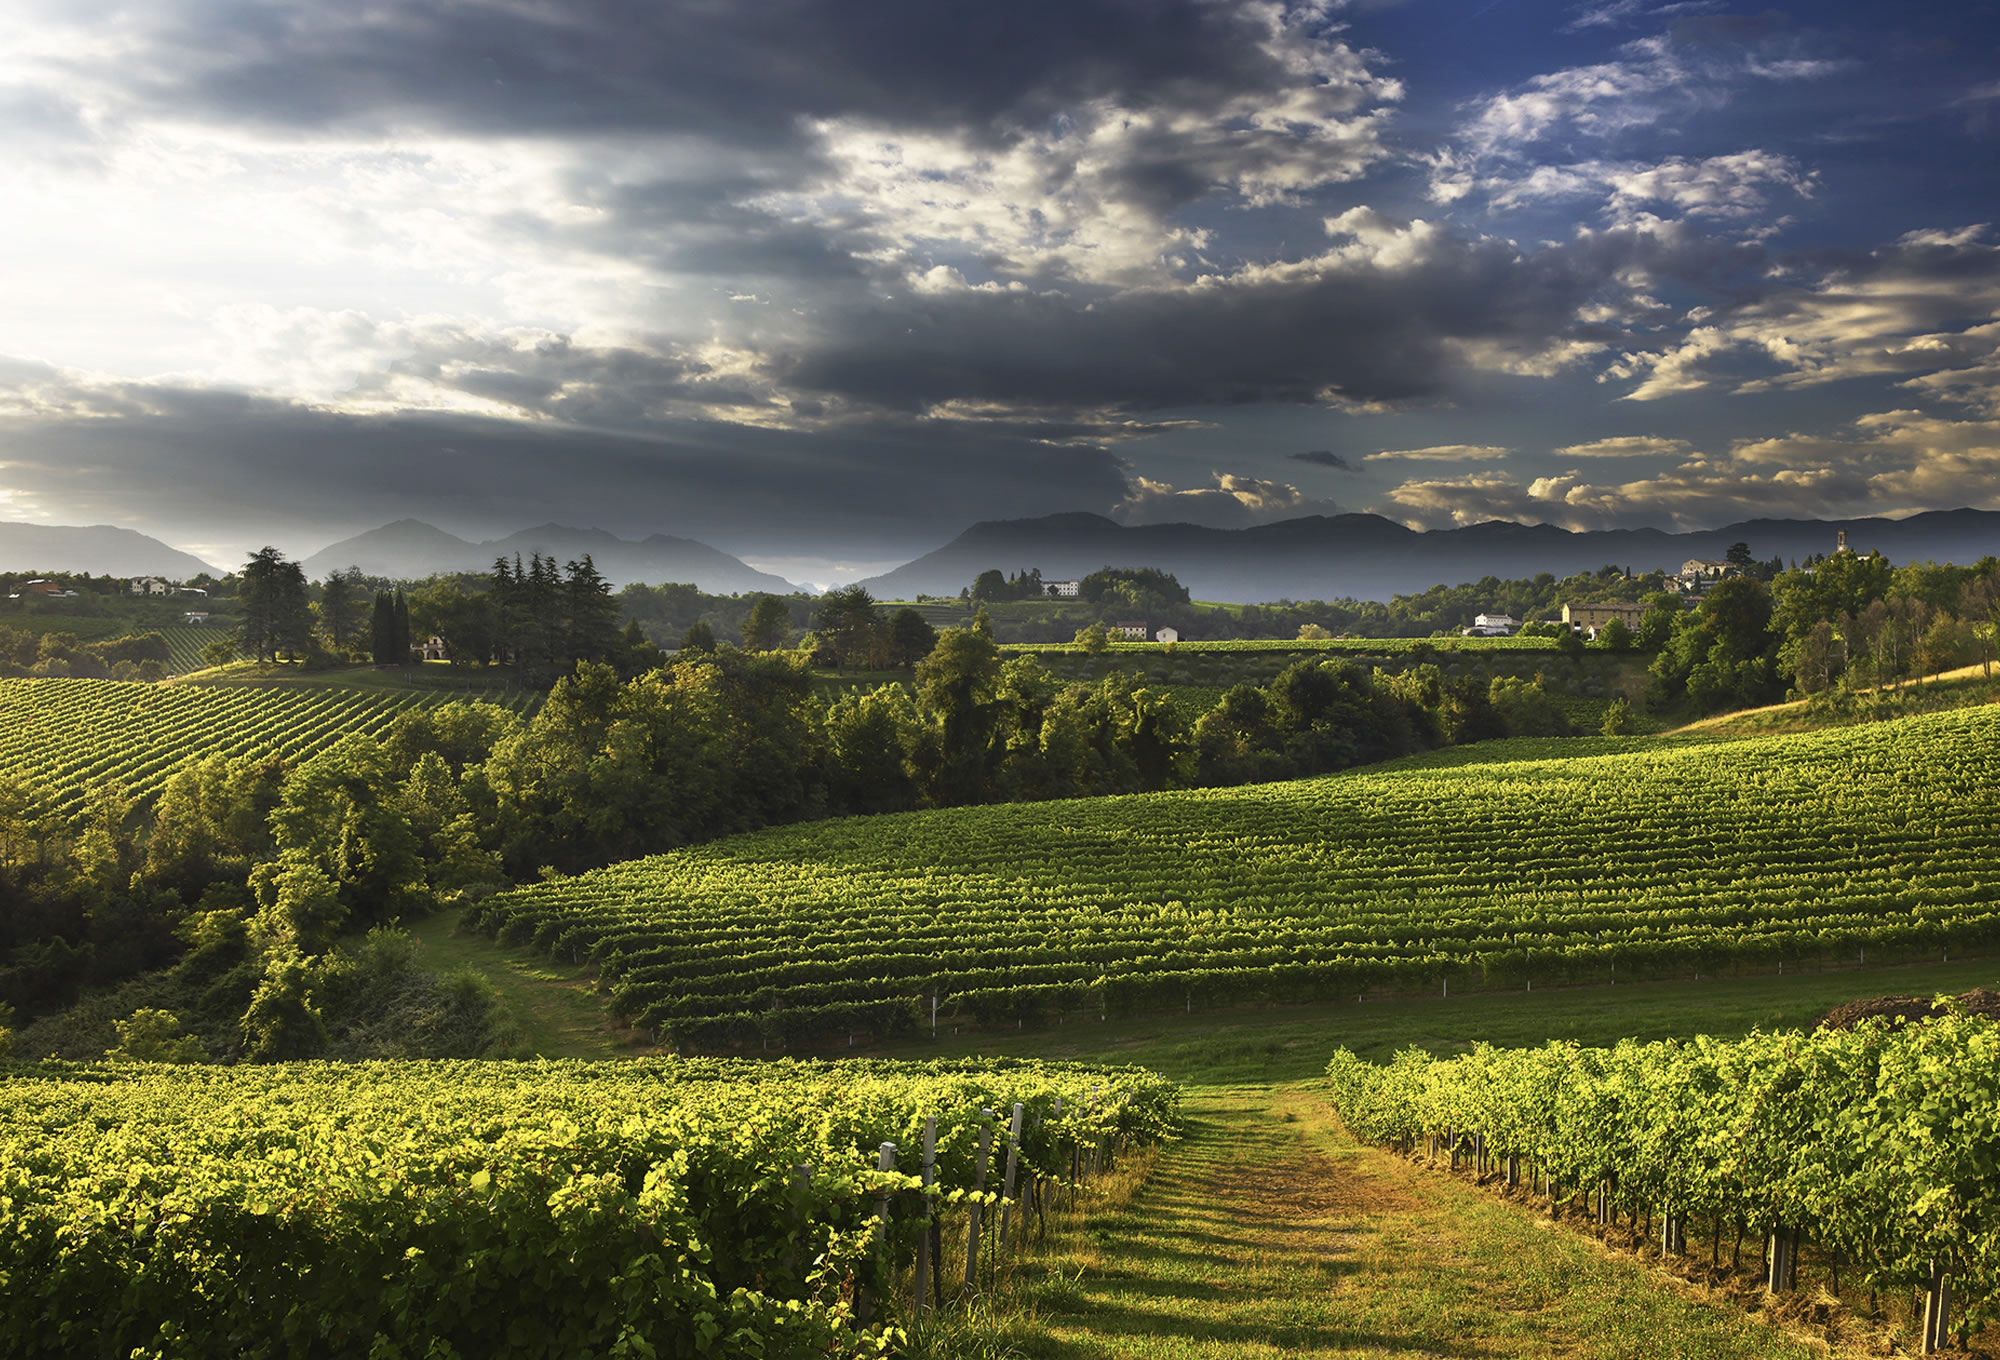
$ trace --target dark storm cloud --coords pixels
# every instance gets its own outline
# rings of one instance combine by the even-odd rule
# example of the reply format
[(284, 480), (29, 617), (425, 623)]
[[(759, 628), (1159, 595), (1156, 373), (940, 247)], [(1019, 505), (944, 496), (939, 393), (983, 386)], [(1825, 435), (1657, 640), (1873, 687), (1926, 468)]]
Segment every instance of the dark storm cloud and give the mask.
[(1346, 458), (1334, 452), (1322, 450), (1286, 454), (1287, 459), (1338, 470), (1351, 470), (1351, 465)]
[(847, 116), (1006, 134), (1055, 116), (1075, 100), (1179, 92), (1191, 97), (1282, 87), (1289, 73), (1257, 43), (1259, 16), (1238, 6), (1099, 0), (983, 5), (939, 4), (934, 0), (762, 0), (756, 4), (671, 3), (648, 0), (429, 0), (390, 7), (288, 6), (220, 0), (152, 19), (138, 90), (158, 104), (223, 120), (320, 130), (402, 128), (542, 136), (580, 132), (687, 132), (739, 144), (773, 146), (796, 141), (800, 119)]
[(54, 414), (12, 423), (6, 454), (6, 483), (27, 497), (68, 505), (76, 522), (108, 520), (187, 540), (202, 536), (192, 526), (229, 523), (233, 532), (307, 553), (331, 539), (417, 512), (500, 533), (553, 519), (630, 534), (666, 532), (698, 538), (733, 552), (814, 551), (863, 541), (898, 553), (929, 550), (975, 520), (1117, 504), (1129, 490), (1117, 459), (1097, 448), (1060, 447), (975, 428), (913, 431), (880, 424), (862, 433), (800, 433), (698, 421), (663, 424), (654, 439), (519, 421), (424, 415), (348, 416), (214, 391), (149, 385), (77, 396), (62, 406), (40, 393), (50, 409), (121, 413), (119, 420)]
[(832, 310), (816, 339), (773, 361), (773, 371), (786, 387), (828, 393), (891, 410), (919, 411), (950, 400), (1146, 410), (1262, 402), (1307, 403), (1322, 400), (1330, 389), (1355, 402), (1401, 402), (1437, 396), (1466, 364), (1463, 345), (1490, 346), (1529, 359), (1560, 338), (1591, 333), (1573, 321), (1576, 308), (1610, 280), (1607, 261), (1557, 248), (1526, 255), (1505, 241), (1451, 237), (1425, 228), (1408, 248), (1420, 257), (1393, 265), (1343, 260), (1251, 272), (1189, 286), (1136, 289), (1087, 301), (1061, 293), (970, 289), (869, 301)]

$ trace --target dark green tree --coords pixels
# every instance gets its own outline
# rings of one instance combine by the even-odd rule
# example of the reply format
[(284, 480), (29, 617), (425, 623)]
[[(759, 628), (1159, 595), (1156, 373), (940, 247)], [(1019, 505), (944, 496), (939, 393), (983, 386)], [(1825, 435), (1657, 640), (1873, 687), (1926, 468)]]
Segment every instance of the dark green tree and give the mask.
[(875, 664), (883, 638), (882, 622), (873, 598), (863, 586), (855, 585), (830, 591), (821, 597), (816, 614), (815, 630), (826, 662), (838, 670), (851, 665), (865, 667)]
[(888, 627), (888, 651), (893, 664), (911, 669), (934, 649), (938, 639), (938, 631), (916, 610), (907, 606), (899, 609), (891, 618)]
[(687, 630), (682, 642), (680, 650), (691, 655), (703, 655), (715, 653), (717, 644), (712, 629), (706, 620), (697, 619)]
[(287, 560), (277, 549), (267, 546), (252, 555), (241, 571), (237, 594), (240, 621), (239, 644), (248, 655), (261, 662), (273, 661), (281, 654), (302, 654), (309, 642), (312, 622), (305, 578), (298, 563)]
[(784, 645), (790, 633), (791, 619), (789, 611), (781, 600), (767, 593), (758, 597), (743, 625), (742, 635), (745, 648), (754, 651), (774, 650)]

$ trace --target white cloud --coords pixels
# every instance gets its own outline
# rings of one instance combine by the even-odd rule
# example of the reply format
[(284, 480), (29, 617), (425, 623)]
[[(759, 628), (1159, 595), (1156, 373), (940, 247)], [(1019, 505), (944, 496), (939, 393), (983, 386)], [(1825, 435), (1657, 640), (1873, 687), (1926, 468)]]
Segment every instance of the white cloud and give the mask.
[(1687, 454), (1691, 446), (1686, 440), (1643, 436), (1623, 436), (1605, 438), (1555, 449), (1556, 454), (1561, 457), (1601, 459), (1607, 458), (1649, 457)]
[(1447, 462), (1488, 461), (1504, 458), (1512, 451), (1507, 447), (1459, 444), (1400, 450), (1387, 450), (1367, 455), (1363, 461), (1368, 462), (1403, 461), (1428, 461)]
[(1226, 529), (1313, 514), (1338, 514), (1338, 507), (1329, 501), (1313, 499), (1289, 483), (1215, 471), (1212, 486), (1178, 488), (1169, 483), (1135, 475), (1131, 477), (1127, 498), (1112, 510), (1112, 517), (1125, 524), (1194, 523)]
[(1909, 409), (1866, 414), (1835, 435), (1793, 433), (1739, 442), (1721, 456), (1692, 456), (1668, 471), (1623, 481), (1595, 481), (1572, 472), (1522, 482), (1499, 473), (1407, 481), (1390, 492), (1380, 512), (1417, 527), (1446, 527), (1497, 518), (1578, 529), (1664, 525), (1684, 530), (1706, 528), (1748, 517), (1775, 515), (1834, 518), (1857, 515), (1895, 515), (1959, 505), (2000, 508), (2000, 419), (1951, 420)]
[(1780, 286), (1727, 312), (1710, 314), (1676, 343), (1660, 350), (1626, 352), (1602, 372), (1600, 380), (1642, 378), (1624, 398), (1641, 402), (1722, 385), (1740, 393), (1800, 388), (1877, 375), (1912, 375), (1910, 384), (1978, 406), (1993, 401), (1991, 382), (2000, 332), (1990, 321), (1955, 330), (1943, 328), (1969, 314), (1991, 317), (2000, 312), (2000, 251), (1983, 225), (1960, 229), (1911, 232), (1856, 264), (1831, 271), (1802, 285)]

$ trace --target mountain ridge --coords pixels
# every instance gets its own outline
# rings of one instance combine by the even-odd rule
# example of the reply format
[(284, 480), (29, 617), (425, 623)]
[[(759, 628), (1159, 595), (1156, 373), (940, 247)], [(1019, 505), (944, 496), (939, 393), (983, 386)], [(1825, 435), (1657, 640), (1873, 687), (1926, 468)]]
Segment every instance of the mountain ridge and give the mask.
[(495, 539), (472, 542), (415, 518), (406, 518), (335, 542), (301, 561), (307, 576), (315, 578), (354, 566), (369, 575), (416, 580), (430, 575), (489, 571), (496, 558), (519, 556), (524, 559), (537, 552), (564, 562), (589, 554), (599, 572), (613, 585), (689, 583), (710, 594), (797, 593), (802, 588), (774, 574), (758, 571), (735, 557), (696, 540), (655, 533), (642, 540), (626, 540), (604, 529), (580, 529), (551, 522)]
[(1746, 542), (1756, 558), (1792, 560), (1834, 551), (1840, 529), (1859, 553), (1879, 549), (1895, 563), (1917, 560), (1972, 562), (2000, 551), (2000, 512), (1961, 508), (1897, 518), (1871, 517), (1831, 520), (1751, 519), (1708, 530), (1677, 532), (1653, 528), (1573, 531), (1552, 525), (1493, 520), (1447, 530), (1417, 531), (1375, 514), (1310, 515), (1232, 530), (1183, 523), (1123, 526), (1101, 515), (1070, 513), (1028, 519), (982, 521), (931, 553), (859, 583), (880, 599), (956, 594), (982, 571), (1039, 569), (1047, 580), (1080, 577), (1105, 566), (1155, 567), (1172, 573), (1199, 599), (1247, 603), (1287, 600), (1377, 599), (1481, 580), (1531, 578), (1545, 571), (1560, 577), (1613, 565), (1636, 571), (1675, 570), (1688, 558), (1720, 559), (1733, 543)]
[(62, 526), (0, 520), (0, 569), (10, 573), (48, 571), (118, 577), (157, 576), (178, 581), (204, 574), (219, 577), (225, 573), (207, 562), (135, 530), (114, 525)]

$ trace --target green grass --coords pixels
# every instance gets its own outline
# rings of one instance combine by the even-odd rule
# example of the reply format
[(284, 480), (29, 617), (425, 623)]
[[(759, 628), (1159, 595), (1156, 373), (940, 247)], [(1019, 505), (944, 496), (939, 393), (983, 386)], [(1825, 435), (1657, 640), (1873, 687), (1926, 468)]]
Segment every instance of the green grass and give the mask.
[(1415, 1173), (1407, 1162), (1352, 1142), (1318, 1094), (1308, 1089), (1203, 1087), (1188, 1099), (1186, 1138), (1159, 1153), (1137, 1186), (1114, 1172), (1077, 1221), (1061, 1224), (970, 1316), (920, 1333), (929, 1355), (1046, 1357), (1050, 1360), (1234, 1360), (1238, 1357), (1543, 1356), (1801, 1357), (1822, 1353), (1725, 1303), (1706, 1302), (1668, 1284), (1637, 1259), (1607, 1253), (1588, 1237), (1558, 1230), (1453, 1178)]
[(433, 970), (447, 972), (468, 969), (483, 976), (493, 988), (503, 1016), (500, 1028), (511, 1036), (509, 1046), (525, 1057), (608, 1059), (634, 1055), (634, 1051), (612, 1029), (602, 998), (597, 995), (585, 969), (566, 968), (522, 951), (506, 949), (476, 932), (459, 932), (454, 913), (443, 912), (404, 925), (421, 944), (420, 963)]

